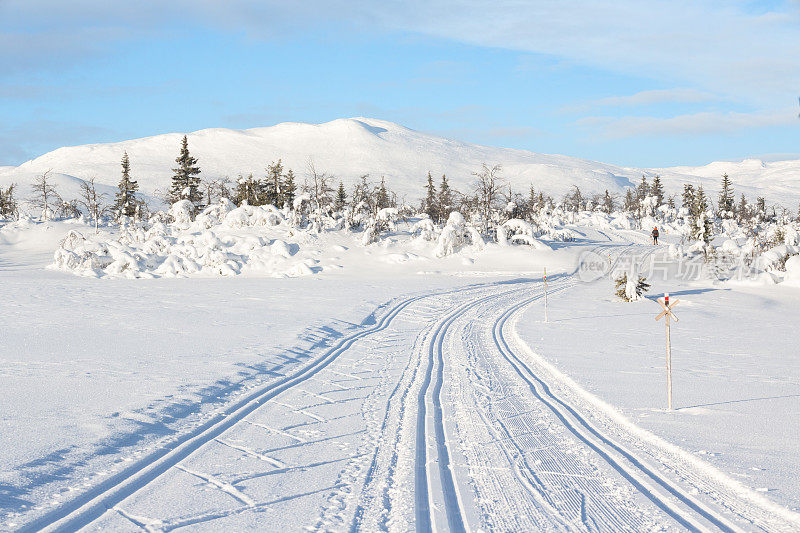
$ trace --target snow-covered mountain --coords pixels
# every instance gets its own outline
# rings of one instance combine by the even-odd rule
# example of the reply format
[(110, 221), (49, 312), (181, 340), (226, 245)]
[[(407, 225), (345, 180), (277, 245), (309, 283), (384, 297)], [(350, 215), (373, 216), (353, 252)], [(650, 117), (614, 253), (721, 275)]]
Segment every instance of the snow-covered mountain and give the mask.
[[(368, 118), (349, 118), (319, 124), (283, 123), (268, 127), (239, 130), (214, 128), (188, 134), (190, 151), (199, 161), (203, 178), (228, 176), (234, 180), (239, 174), (263, 175), (266, 165), (279, 159), (302, 180), (306, 173), (308, 159), (312, 158), (318, 171), (325, 171), (349, 184), (365, 174), (378, 181), (384, 175), (390, 187), (411, 203), (422, 197), (427, 172), (431, 170), (437, 181), (446, 173), (454, 187), (463, 192), (471, 192), (474, 179), (472, 174), (482, 163), (502, 165), (502, 176), (514, 190), (525, 193), (531, 185), (557, 197), (578, 185), (585, 194), (607, 190), (618, 193), (638, 182), (642, 175), (661, 174), (668, 192), (677, 194), (685, 182), (702, 183), (712, 195), (718, 188), (720, 177), (725, 171), (733, 178), (737, 193), (743, 192), (750, 198), (760, 195), (794, 209), (800, 199), (800, 161), (763, 162), (759, 160), (712, 163), (703, 167), (681, 167), (654, 169), (629, 168), (564, 156), (541, 154), (529, 151), (484, 146), (451, 140), (412, 130), (391, 122)], [(172, 133), (121, 142), (60, 148), (16, 167), (0, 167), (0, 185), (17, 182), (21, 195), (27, 194), (29, 183), (36, 175), (48, 170), (64, 175), (57, 180), (65, 186), (64, 196), (70, 198), (76, 183), (68, 177), (86, 178), (94, 176), (97, 182), (113, 186), (118, 182), (123, 151), (129, 154), (134, 175), (145, 194), (167, 188), (182, 134)]]

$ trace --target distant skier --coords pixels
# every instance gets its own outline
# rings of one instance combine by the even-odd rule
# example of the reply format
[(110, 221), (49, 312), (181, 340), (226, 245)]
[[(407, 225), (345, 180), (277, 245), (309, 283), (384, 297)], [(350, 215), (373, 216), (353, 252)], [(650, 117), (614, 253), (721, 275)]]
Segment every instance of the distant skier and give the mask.
[(659, 232), (657, 227), (654, 227), (651, 233), (652, 239), (654, 245), (657, 245), (658, 243)]

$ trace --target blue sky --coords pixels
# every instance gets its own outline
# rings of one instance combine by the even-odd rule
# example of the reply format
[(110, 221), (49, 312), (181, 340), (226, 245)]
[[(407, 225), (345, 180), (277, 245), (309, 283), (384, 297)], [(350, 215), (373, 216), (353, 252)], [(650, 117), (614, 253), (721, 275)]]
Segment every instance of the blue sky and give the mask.
[(397, 122), (408, 127), (466, 141), (568, 155), (634, 166), (663, 166), (767, 155), (800, 153), (800, 2), (689, 1), (651, 2), (620, 0), (609, 4), (593, 1), (399, 1), (257, 2), (252, 0), (139, 2), (0, 0), (0, 165), (15, 165), (60, 146), (112, 141), (169, 132), (218, 127), (247, 128), (287, 121), (322, 122), (348, 116), (368, 116)]

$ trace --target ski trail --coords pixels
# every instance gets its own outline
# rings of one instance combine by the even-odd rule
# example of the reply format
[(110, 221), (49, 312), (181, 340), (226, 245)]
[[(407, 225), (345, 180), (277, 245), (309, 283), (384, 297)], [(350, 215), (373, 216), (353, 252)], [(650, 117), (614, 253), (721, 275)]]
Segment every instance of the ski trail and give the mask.
[[(549, 387), (535, 375), (522, 359), (511, 350), (504, 336), (503, 329), (509, 317), (534, 300), (530, 299), (513, 306), (494, 324), (493, 339), (505, 359), (511, 364), (518, 374), (529, 386), (535, 397), (547, 406), (566, 428), (593, 450), (643, 494), (659, 507), (688, 529), (697, 530), (706, 530), (709, 524), (722, 531), (740, 531), (739, 527), (698, 501), (652, 469), (641, 462), (629, 452), (603, 435), (574, 409), (552, 393)], [(689, 508), (690, 512), (675, 504), (668, 495), (672, 496), (685, 506)]]
[[(466, 529), (460, 497), (454, 482), (441, 404), (441, 391), (443, 380), (444, 357), (442, 345), (445, 334), (454, 321), (468, 309), (486, 301), (513, 292), (509, 291), (498, 294), (494, 294), (476, 299), (460, 306), (439, 322), (435, 329), (427, 349), (429, 361), (418, 398), (415, 479), (415, 493), (416, 519), (415, 528), (419, 531), (431, 531), (439, 529), (436, 524), (436, 513), (439, 502), (444, 509), (447, 529), (451, 531), (465, 531)], [(435, 476), (430, 474), (430, 462), (427, 449), (431, 439), (439, 468)], [(435, 366), (437, 370), (433, 390), (429, 391)], [(428, 419), (428, 402), (431, 402), (432, 420)], [(433, 425), (433, 438), (430, 437), (430, 425)], [(436, 482), (440, 484), (438, 489), (432, 485)]]
[(416, 301), (435, 295), (435, 293), (407, 298), (397, 303), (387, 311), (376, 325), (343, 338), (321, 356), (294, 372), (257, 390), (225, 409), (219, 414), (181, 437), (167, 447), (161, 448), (141, 459), (74, 499), (46, 513), (22, 527), (20, 531), (37, 531), (45, 529), (56, 531), (72, 531), (84, 526), (101, 516), (104, 512), (147, 485), (159, 476), (239, 422), (265, 402), (313, 376), (328, 365), (361, 338), (386, 329), (401, 311)]

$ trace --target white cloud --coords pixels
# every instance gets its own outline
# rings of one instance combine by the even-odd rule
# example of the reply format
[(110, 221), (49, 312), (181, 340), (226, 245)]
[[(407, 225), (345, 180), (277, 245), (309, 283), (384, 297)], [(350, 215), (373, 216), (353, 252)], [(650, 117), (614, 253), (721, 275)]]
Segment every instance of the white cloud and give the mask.
[(643, 91), (627, 96), (620, 96), (608, 97), (596, 100), (589, 103), (594, 106), (613, 107), (634, 106), (638, 106), (669, 103), (696, 103), (713, 101), (719, 98), (710, 93), (693, 89), (688, 89), (676, 88), (674, 89), (652, 90)]
[(773, 97), (777, 94), (792, 94), (800, 88), (800, 18), (797, 12), (786, 10), (780, 13), (752, 14), (744, 1), (690, 0), (651, 1), (619, 0), (613, 3), (588, 0), (521, 2), (510, 0), (498, 0), (493, 2), (413, 1), (400, 13), (395, 13), (397, 20), (383, 22), (410, 30), (472, 43), (554, 55), (577, 63), (629, 74), (636, 74), (698, 87), (705, 91), (757, 100)]
[(793, 108), (773, 111), (745, 113), (733, 112), (702, 112), (666, 118), (630, 116), (620, 117), (588, 117), (577, 121), (576, 125), (600, 132), (600, 136), (606, 139), (617, 139), (633, 137), (650, 137), (692, 135), (723, 134), (732, 133), (743, 130), (797, 124), (798, 120)]
[(721, 100), (718, 96), (708, 92), (684, 88), (652, 90), (641, 91), (631, 95), (606, 97), (577, 104), (563, 107), (561, 111), (569, 113), (582, 113), (597, 107), (620, 107), (643, 106), (661, 104), (692, 103), (701, 103)]
[(406, 31), (473, 44), (545, 54), (575, 63), (627, 74), (640, 75), (733, 98), (765, 102), (794, 95), (800, 88), (800, 11), (795, 4), (784, 4), (781, 9), (756, 13), (748, 0), (618, 0), (614, 2), (543, 0), (522, 2), (515, 0), (393, 0), (378, 2), (371, 0), (308, 0), (304, 2), (237, 0), (177, 0), (170, 2), (143, 0), (134, 3), (93, 0), (0, 0), (0, 65), (24, 66), (12, 56), (23, 53), (27, 65), (45, 60), (45, 52), (78, 55), (102, 50), (105, 42), (147, 32), (159, 32), (179, 19), (184, 25), (199, 24), (245, 33), (252, 38), (268, 38), (276, 35), (313, 33), (320, 25), (333, 24), (357, 32)]

